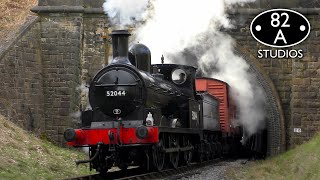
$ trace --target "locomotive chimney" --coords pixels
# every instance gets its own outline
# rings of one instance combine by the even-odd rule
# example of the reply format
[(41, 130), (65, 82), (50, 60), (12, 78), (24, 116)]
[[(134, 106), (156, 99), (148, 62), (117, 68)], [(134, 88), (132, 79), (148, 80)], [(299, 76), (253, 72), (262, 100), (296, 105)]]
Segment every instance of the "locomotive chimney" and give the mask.
[(111, 35), (112, 37), (113, 58), (111, 64), (117, 63), (120, 64), (131, 64), (128, 58), (128, 39), (131, 34), (126, 30), (114, 30)]

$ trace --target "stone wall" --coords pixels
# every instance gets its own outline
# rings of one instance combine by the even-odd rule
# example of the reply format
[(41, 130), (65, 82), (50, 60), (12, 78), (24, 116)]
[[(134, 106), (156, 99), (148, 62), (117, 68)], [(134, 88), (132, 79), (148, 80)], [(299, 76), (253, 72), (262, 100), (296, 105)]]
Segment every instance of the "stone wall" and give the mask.
[(83, 18), (83, 25), (84, 29), (83, 38), (84, 38), (83, 43), (83, 47), (82, 68), (82, 83), (88, 85), (93, 78), (96, 72), (102, 68), (105, 64), (105, 44), (102, 35), (105, 31), (105, 27), (107, 26), (107, 19), (105, 15), (101, 14), (86, 14)]
[(79, 92), (75, 90), (79, 86), (80, 80), (80, 67), (82, 35), (83, 28), (82, 23), (83, 19), (81, 14), (74, 13), (66, 15), (62, 14), (56, 14), (52, 15), (48, 14), (44, 14), (40, 16), (40, 36), (43, 67), (43, 77), (45, 80), (43, 84), (45, 101), (44, 102), (46, 132), (49, 138), (59, 142), (63, 142), (63, 133), (66, 127), (70, 127), (75, 126), (76, 123), (72, 123), (70, 115), (79, 110)]
[[(101, 36), (108, 19), (102, 14), (97, 15), (90, 13), (79, 12), (77, 8), (71, 8), (75, 12), (71, 13), (46, 13), (38, 12), (40, 16), (31, 22), (26, 24), (25, 28), (12, 44), (5, 49), (0, 54), (0, 83), (2, 88), (0, 90), (0, 113), (8, 117), (25, 129), (36, 132), (38, 134), (45, 134), (47, 138), (55, 142), (64, 143), (63, 134), (66, 127), (79, 127), (79, 116), (80, 108), (88, 104), (85, 90), (80, 84), (87, 85), (93, 77), (97, 71), (103, 67), (105, 63), (105, 44)], [(85, 101), (81, 102), (81, 91), (84, 97)]]
[[(292, 116), (290, 125), (292, 126), (290, 133), (291, 137), (290, 137), (292, 144), (299, 144), (308, 139), (312, 137), (315, 133), (319, 132), (320, 128), (320, 38), (319, 40), (320, 26), (319, 20), (320, 16), (319, 13), (317, 14), (307, 14), (307, 18), (309, 19), (312, 29), (309, 38), (300, 47), (306, 50), (306, 55), (303, 59), (299, 60), (294, 60), (292, 63), (292, 93), (291, 100)], [(293, 127), (302, 127), (302, 134), (295, 134), (291, 131)]]
[(27, 130), (40, 133), (46, 128), (43, 120), (44, 110), (44, 104), (42, 68), (41, 53), (39, 40), (40, 38), (40, 27), (39, 18), (32, 18), (25, 26), (13, 41), (8, 45), (7, 49), (0, 49), (0, 113), (10, 118), (11, 120)]

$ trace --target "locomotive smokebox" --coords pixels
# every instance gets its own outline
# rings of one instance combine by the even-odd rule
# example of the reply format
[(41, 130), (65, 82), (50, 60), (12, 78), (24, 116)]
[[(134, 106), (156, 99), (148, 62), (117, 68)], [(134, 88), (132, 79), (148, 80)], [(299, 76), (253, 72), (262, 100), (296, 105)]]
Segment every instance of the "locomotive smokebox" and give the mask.
[(131, 64), (128, 58), (128, 39), (131, 34), (126, 30), (114, 30), (111, 35), (112, 39), (113, 58), (111, 64)]

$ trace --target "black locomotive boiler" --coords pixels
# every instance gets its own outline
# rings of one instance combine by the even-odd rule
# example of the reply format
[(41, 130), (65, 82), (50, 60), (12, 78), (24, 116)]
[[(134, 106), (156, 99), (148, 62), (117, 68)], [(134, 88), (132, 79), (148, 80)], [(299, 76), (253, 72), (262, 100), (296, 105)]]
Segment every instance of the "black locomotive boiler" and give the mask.
[[(232, 118), (221, 120), (222, 115), (220, 105), (223, 100), (206, 90), (197, 91), (196, 82), (196, 68), (189, 66), (174, 64), (159, 64), (151, 65), (151, 54), (149, 49), (141, 44), (135, 44), (128, 51), (128, 39), (130, 35), (126, 30), (112, 31), (113, 59), (111, 64), (100, 70), (92, 80), (89, 90), (89, 101), (92, 109), (82, 112), (82, 127), (78, 129), (67, 129), (63, 135), (70, 146), (79, 147), (89, 147), (89, 159), (76, 163), (90, 163), (90, 167), (101, 173), (105, 173), (113, 166), (117, 166), (123, 170), (132, 165), (138, 166), (148, 169), (152, 168), (161, 171), (168, 164), (175, 168), (182, 164), (190, 165), (192, 161), (202, 161), (213, 158), (227, 152), (233, 145), (238, 145), (241, 139), (241, 134), (237, 127), (224, 128), (224, 124)], [(223, 113), (231, 113), (226, 108)], [(222, 87), (227, 87), (226, 82)], [(209, 81), (215, 82), (214, 78)]]

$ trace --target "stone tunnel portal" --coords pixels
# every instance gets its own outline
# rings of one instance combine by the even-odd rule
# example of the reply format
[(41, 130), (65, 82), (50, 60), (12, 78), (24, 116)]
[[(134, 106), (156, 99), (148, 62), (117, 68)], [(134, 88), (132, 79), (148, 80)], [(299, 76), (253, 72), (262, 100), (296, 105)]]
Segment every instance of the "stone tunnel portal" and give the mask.
[(278, 94), (275, 87), (273, 83), (269, 77), (266, 73), (260, 66), (255, 58), (249, 54), (246, 50), (238, 46), (237, 45), (235, 53), (243, 58), (250, 66), (249, 71), (254, 77), (263, 91), (266, 97), (266, 104), (265, 108), (266, 114), (266, 118), (267, 140), (267, 156), (271, 156), (276, 155), (284, 151), (286, 147), (285, 136), (284, 117)]

